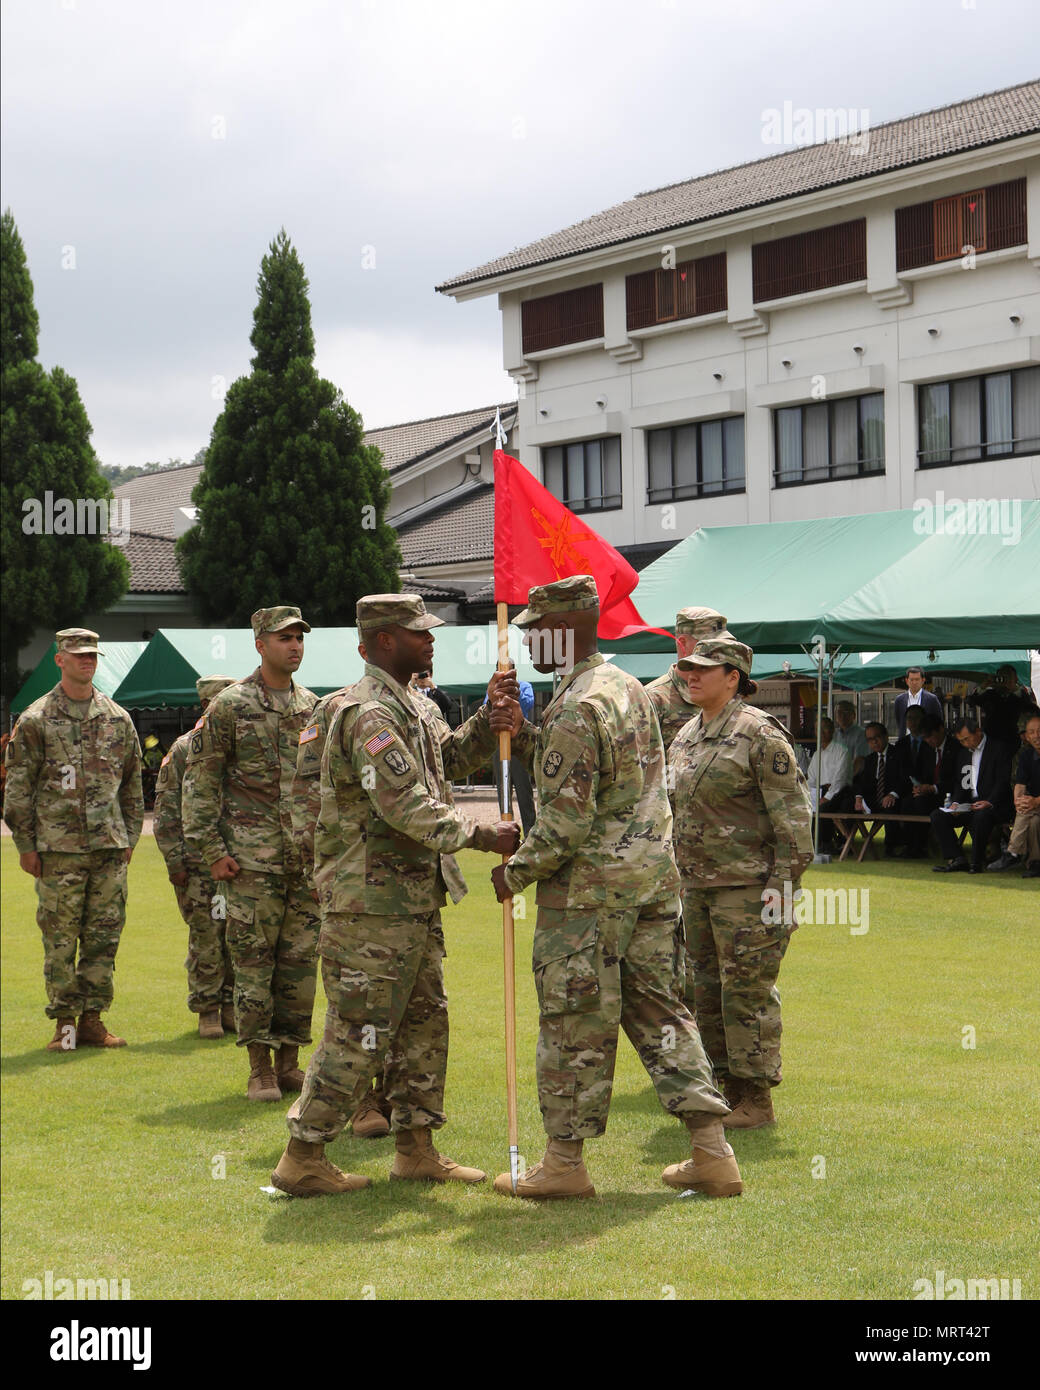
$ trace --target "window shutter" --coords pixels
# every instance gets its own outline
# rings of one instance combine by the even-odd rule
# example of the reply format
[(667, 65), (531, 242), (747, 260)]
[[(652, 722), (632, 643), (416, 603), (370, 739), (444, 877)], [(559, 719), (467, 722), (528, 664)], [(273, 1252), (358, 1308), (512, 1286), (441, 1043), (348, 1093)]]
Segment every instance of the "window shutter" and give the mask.
[(866, 219), (856, 220), (752, 246), (753, 299), (757, 302), (818, 290), (866, 278)]
[(655, 321), (655, 270), (644, 272), (626, 276), (626, 313), (627, 329), (630, 331), (651, 326)]
[(896, 269), (900, 272), (933, 263), (935, 256), (933, 201), (928, 201), (916, 205), (896, 209), (895, 217), (896, 245)]
[(694, 312), (699, 315), (725, 311), (728, 306), (727, 296), (726, 253), (722, 252), (715, 255), (702, 258), (691, 264), (695, 267), (696, 295), (696, 307)]
[(992, 186), (984, 190), (986, 201), (986, 249), (992, 251), (1004, 249), (1027, 243), (1026, 191), (1026, 180), (1023, 178)]
[(524, 353), (535, 352), (603, 336), (603, 313), (602, 282), (586, 287), (523, 302), (521, 306), (522, 348)]
[(962, 236), (962, 224), (961, 211), (962, 195), (955, 195), (934, 201), (933, 210), (934, 234), (934, 252), (936, 262), (961, 256)]
[(659, 323), (670, 321), (676, 317), (676, 272), (672, 270), (658, 270), (655, 275), (656, 317), (655, 321)]
[(978, 253), (986, 251), (986, 194), (984, 189), (961, 195), (961, 230), (963, 238), (960, 254), (964, 245), (970, 245)]
[(676, 301), (677, 317), (684, 318), (695, 316), (697, 312), (696, 282), (698, 262), (691, 260), (677, 264), (675, 275), (676, 281)]

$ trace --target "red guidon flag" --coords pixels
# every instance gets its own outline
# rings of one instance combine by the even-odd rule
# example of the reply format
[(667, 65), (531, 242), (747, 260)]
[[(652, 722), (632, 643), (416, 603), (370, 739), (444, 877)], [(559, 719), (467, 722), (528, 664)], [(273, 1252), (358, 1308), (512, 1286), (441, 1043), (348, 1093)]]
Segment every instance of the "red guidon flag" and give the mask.
[(495, 524), (494, 545), (495, 602), (527, 605), (529, 589), (580, 573), (593, 575), (600, 599), (599, 637), (610, 641), (642, 631), (661, 631), (647, 626), (629, 596), (639, 581), (637, 573), (619, 552), (557, 500), (519, 461), (497, 448), (494, 453)]

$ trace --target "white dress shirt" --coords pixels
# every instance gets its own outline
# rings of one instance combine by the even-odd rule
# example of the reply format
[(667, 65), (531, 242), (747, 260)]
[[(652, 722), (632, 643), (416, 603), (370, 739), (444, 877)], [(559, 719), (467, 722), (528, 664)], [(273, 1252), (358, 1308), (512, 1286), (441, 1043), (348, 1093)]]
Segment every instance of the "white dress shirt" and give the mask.
[(973, 802), (978, 799), (978, 785), (979, 771), (983, 752), (988, 737), (984, 734), (976, 749), (973, 750), (971, 760), (971, 790), (970, 798)]
[(818, 795), (820, 786), (830, 784), (825, 799), (831, 799), (852, 781), (852, 758), (849, 751), (833, 740), (827, 747), (817, 751), (810, 760), (807, 778), (810, 788)]

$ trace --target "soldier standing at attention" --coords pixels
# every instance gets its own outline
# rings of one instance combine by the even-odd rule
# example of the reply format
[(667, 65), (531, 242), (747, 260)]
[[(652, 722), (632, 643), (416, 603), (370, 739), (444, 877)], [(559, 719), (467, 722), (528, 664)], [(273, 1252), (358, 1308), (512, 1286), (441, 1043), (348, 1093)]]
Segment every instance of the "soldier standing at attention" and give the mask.
[(442, 624), (416, 595), (371, 595), (357, 601), (357, 622), (367, 653), (364, 678), (346, 691), (329, 729), (321, 764), (321, 809), (315, 833), (315, 879), (323, 911), (319, 951), (328, 1006), (323, 1039), (311, 1058), (302, 1094), (287, 1113), (291, 1139), (272, 1176), (273, 1186), (298, 1197), (343, 1193), (370, 1185), (367, 1178), (343, 1173), (324, 1156), (324, 1147), (342, 1131), (378, 1072), (384, 1072), (396, 1148), (390, 1179), (480, 1182), (486, 1175), (441, 1156), (431, 1143), (431, 1130), (444, 1125), (443, 1098), (448, 1046), (448, 1019), (442, 967), (444, 944), (440, 913), (447, 892), (457, 903), (467, 890), (452, 853), (465, 847), (508, 855), (518, 844), (519, 827), (508, 821), (486, 827), (454, 809), (451, 780), (491, 761), (500, 730), (520, 727), (515, 672), (496, 673), (489, 686), (490, 703), (453, 732), (430, 700), (407, 689), (411, 675), (433, 663), (432, 629)]
[[(626, 1032), (651, 1078), (661, 1104), (689, 1129), (692, 1156), (662, 1173), (665, 1184), (721, 1197), (740, 1194), (743, 1182), (720, 1121), (729, 1108), (715, 1089), (696, 1023), (681, 1001), (679, 978), (679, 878), (672, 851), (672, 817), (665, 785), (665, 755), (652, 704), (639, 682), (602, 658), (597, 649), (598, 596), (593, 578), (583, 574), (531, 589), (527, 608), (513, 621), (524, 629), (535, 669), (564, 673), (537, 735), (526, 724), (520, 752), (534, 757), (540, 810), (529, 835), (507, 864), (494, 868), (491, 878), (500, 901), (538, 882), (533, 965), (541, 1019), (536, 1061), (540, 1105), (549, 1142), (544, 1158), (522, 1174), (516, 1195), (535, 1199), (595, 1196), (582, 1156), (583, 1141), (606, 1131), (619, 1028)], [(512, 1194), (510, 1174), (495, 1178), (496, 1191)]]
[[(164, 858), (182, 916), (189, 929), (188, 954), (185, 964), (189, 985), (188, 1009), (198, 1015), (198, 1037), (215, 1040), (235, 1030), (233, 994), (234, 972), (226, 941), (226, 917), (216, 906), (218, 892), (208, 870), (186, 846), (183, 835), (181, 794), (192, 729), (175, 740), (158, 771), (153, 827), (156, 843)], [(234, 678), (213, 675), (195, 681), (203, 713), (220, 691), (235, 683)]]
[(687, 958), (686, 1003), (695, 1014), (717, 1078), (733, 1110), (724, 1122), (729, 1127), (758, 1128), (775, 1122), (770, 1092), (781, 1080), (781, 1014), (776, 979), (795, 922), (783, 920), (783, 887), (790, 884), (790, 902), (813, 855), (809, 795), (787, 730), (772, 716), (743, 702), (757, 687), (750, 677), (753, 652), (728, 634), (697, 643), (693, 654), (677, 663), (690, 674), (689, 691), (700, 712), (675, 739), (669, 757), (675, 812), (675, 853), (682, 879)]
[(238, 1045), (249, 1049), (248, 1100), (278, 1101), (283, 1090), (299, 1090), (304, 1076), (298, 1066), (298, 1047), (309, 1042), (316, 974), (317, 908), (306, 883), (291, 820), (291, 799), (300, 732), (308, 722), (317, 697), (291, 679), (303, 659), (303, 634), (311, 630), (296, 607), (280, 606), (257, 610), (251, 620), (261, 664), (255, 673), (218, 693), (191, 736), (181, 802), (185, 843), (226, 893), (226, 938), (235, 973), (235, 1005)]
[[(320, 782), (321, 762), (329, 726), (352, 687), (343, 687), (319, 699), (312, 712), (309, 725), (301, 732), (293, 790), (292, 807), (293, 830), (300, 846), (304, 872), (309, 887), (314, 891), (314, 842), (316, 826), (321, 807)], [(355, 1137), (380, 1138), (390, 1134), (391, 1107), (386, 1098), (384, 1078), (380, 1073), (350, 1120)], [(359, 653), (367, 660), (365, 645), (359, 644)]]
[(99, 656), (97, 633), (73, 627), (57, 632), (55, 660), (62, 674), (58, 685), (22, 712), (5, 752), (8, 775), (4, 813), (20, 857), (20, 867), (35, 878), (45, 957), (44, 971), (49, 1003), (45, 1013), (57, 1023), (47, 1050), (72, 1050), (78, 1045), (122, 1047), (126, 1041), (109, 1033), (100, 1016), (112, 1004), (114, 962), (125, 918), (127, 867), (144, 823), (140, 746), (129, 713), (91, 685)]
[[(690, 700), (686, 675), (674, 662), (670, 669), (644, 687), (657, 712), (666, 755), (676, 735), (698, 712), (698, 707)], [(688, 607), (679, 611), (676, 616), (675, 639), (679, 659), (690, 655), (698, 640), (726, 631), (726, 618), (712, 609), (703, 607)]]

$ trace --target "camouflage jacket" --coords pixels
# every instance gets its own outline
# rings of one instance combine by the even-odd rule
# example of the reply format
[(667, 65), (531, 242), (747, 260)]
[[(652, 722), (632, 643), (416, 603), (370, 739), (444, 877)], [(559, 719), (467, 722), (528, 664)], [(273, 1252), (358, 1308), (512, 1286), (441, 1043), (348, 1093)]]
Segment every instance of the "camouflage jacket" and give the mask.
[(656, 710), (666, 754), (670, 749), (675, 737), (690, 719), (699, 713), (699, 707), (690, 700), (687, 682), (681, 679), (674, 662), (670, 669), (648, 684), (645, 689)]
[[(324, 912), (344, 914), (426, 914), (444, 905), (446, 891), (457, 903), (467, 889), (452, 852), (486, 840), (488, 829), (454, 808), (451, 780), (491, 761), (496, 742), (485, 706), (453, 733), (431, 700), (413, 696), (380, 668), (366, 663), (364, 678), (346, 690), (331, 723), (322, 755), (320, 779), (321, 806), (314, 837), (315, 883)], [(326, 919), (319, 951), (328, 955), (330, 925)]]
[(299, 735), (296, 771), (293, 782), (292, 807), (293, 832), (299, 847), (305, 878), (313, 891), (314, 849), (315, 828), (321, 807), (320, 777), (322, 757), (329, 727), (337, 711), (349, 692), (350, 687), (344, 687), (319, 699), (311, 712), (309, 724)]
[(182, 786), (192, 730), (177, 738), (162, 761), (157, 778), (153, 825), (156, 843), (165, 860), (168, 873), (173, 874), (189, 869), (199, 869), (198, 857), (190, 853), (184, 841), (181, 808)]
[(799, 880), (812, 858), (811, 813), (806, 781), (797, 764), (794, 747), (785, 727), (772, 716), (734, 697), (706, 726), (700, 715), (676, 737), (669, 755), (669, 777), (674, 789), (676, 857), (684, 882), (699, 888), (748, 885)]
[(288, 708), (283, 713), (271, 698), (258, 668), (251, 676), (225, 688), (212, 701), (190, 737), (187, 764), (182, 785), (183, 836), (189, 854), (208, 868), (228, 854), (243, 868), (259, 872), (300, 873), (302, 865), (293, 834), (291, 803), (300, 732), (308, 722), (317, 697), (306, 688), (293, 682)]
[(557, 908), (640, 906), (664, 899), (678, 892), (679, 880), (672, 850), (672, 817), (665, 786), (665, 755), (654, 710), (640, 683), (596, 653), (579, 663), (558, 687), (525, 759), (533, 765), (539, 797), (537, 821), (506, 868), (506, 885), (514, 894), (537, 880), (537, 903), (542, 906)]
[(85, 719), (76, 719), (60, 684), (28, 707), (20, 717), (7, 745), (4, 814), (19, 853), (38, 852), (79, 853), (136, 846), (144, 817), (140, 745), (128, 711), (94, 688)]

